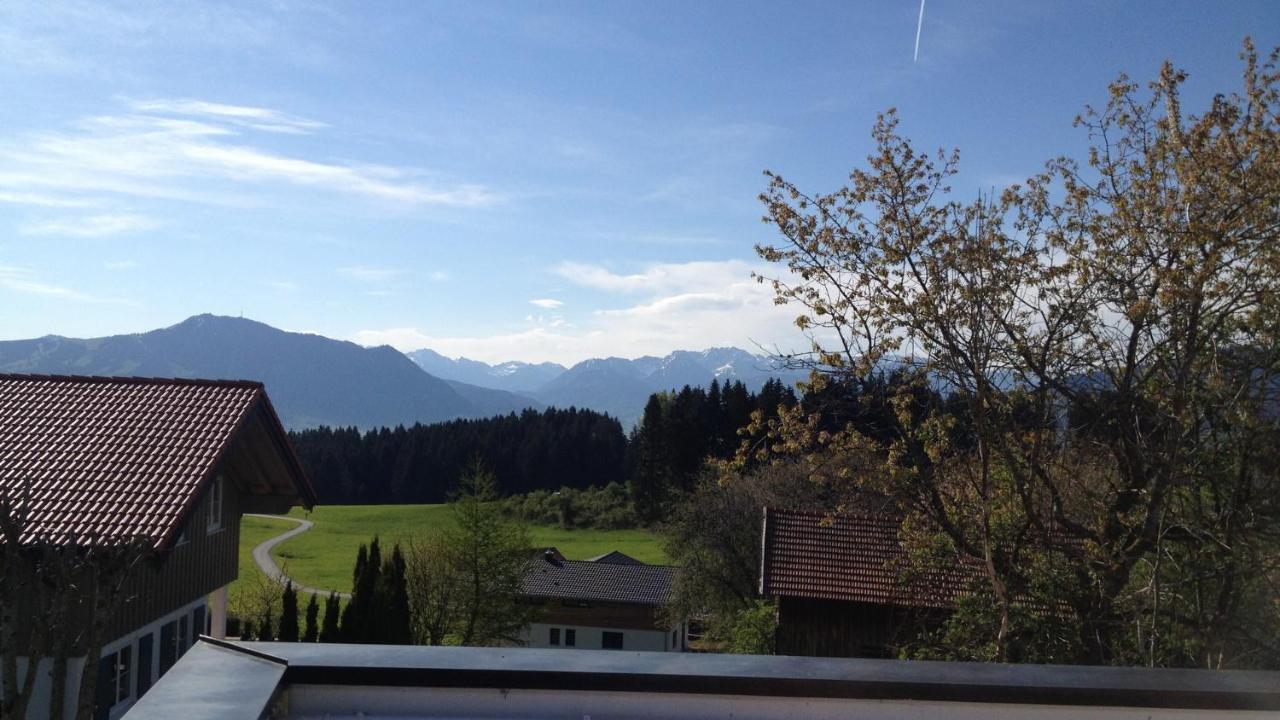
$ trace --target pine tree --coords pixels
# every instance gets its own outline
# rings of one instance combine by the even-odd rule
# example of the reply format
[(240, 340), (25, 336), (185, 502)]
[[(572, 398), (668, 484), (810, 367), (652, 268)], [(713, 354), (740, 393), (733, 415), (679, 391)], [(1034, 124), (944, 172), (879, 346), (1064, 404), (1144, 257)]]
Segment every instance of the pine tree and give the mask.
[(666, 431), (662, 394), (652, 394), (646, 406), (642, 420), (632, 435), (632, 456), (630, 485), (633, 503), (637, 514), (643, 522), (653, 522), (659, 517), (665, 497), (669, 474), (669, 459), (665, 441)]
[(375, 535), (368, 547), (363, 544), (359, 547), (353, 578), (353, 589), (351, 598), (342, 613), (341, 636), (345, 642), (358, 643), (379, 643), (385, 634), (383, 627), (386, 621), (387, 603), (379, 599), (379, 588), (383, 566), (379, 538)]
[(358, 622), (355, 616), (355, 606), (349, 598), (347, 605), (341, 610), (341, 625), (339, 636), (342, 642), (351, 643), (357, 643), (362, 641), (362, 637)]
[(297, 598), (297, 594), (292, 585), (291, 581), (287, 581), (282, 598), (282, 613), (280, 619), (278, 639), (283, 642), (297, 642), (299, 638), (299, 632)]
[(304, 642), (316, 642), (318, 635), (318, 624), (319, 606), (315, 594), (311, 594), (306, 610), (305, 621), (305, 630), (301, 639)]
[(455, 553), (459, 575), (459, 605), (456, 632), (461, 645), (495, 645), (515, 642), (532, 617), (533, 607), (521, 601), (521, 590), (530, 542), (527, 532), (509, 519), (497, 503), (493, 475), (477, 461), (468, 475), (463, 478), (460, 491), (452, 506), (455, 524), (447, 540)]
[(339, 616), (340, 602), (336, 590), (326, 598), (323, 622), (319, 637), (319, 642), (330, 643), (339, 641), (341, 637), (339, 623)]
[(721, 388), (718, 379), (713, 379), (706, 396), (706, 405), (704, 411), (704, 426), (703, 433), (708, 443), (709, 451), (719, 457), (726, 451), (723, 445), (723, 432), (724, 412)]
[(406, 567), (405, 559), (397, 543), (384, 567), (382, 575), (383, 581), (381, 585), (387, 609), (383, 626), (384, 630), (382, 642), (390, 644), (410, 644), (412, 640), (411, 621), (407, 588)]

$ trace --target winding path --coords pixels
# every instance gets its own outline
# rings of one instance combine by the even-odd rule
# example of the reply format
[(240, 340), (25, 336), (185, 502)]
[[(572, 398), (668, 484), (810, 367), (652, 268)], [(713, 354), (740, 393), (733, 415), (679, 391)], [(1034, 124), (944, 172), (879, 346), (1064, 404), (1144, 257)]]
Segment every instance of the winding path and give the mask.
[[(315, 595), (326, 596), (330, 595), (330, 590), (311, 587), (303, 584), (285, 575), (272, 556), (271, 552), (278, 545), (287, 540), (310, 530), (315, 524), (310, 520), (274, 515), (246, 513), (245, 516), (262, 518), (272, 520), (285, 520), (297, 523), (299, 526), (273, 537), (255, 546), (252, 552), (253, 558), (258, 567), (271, 579), (283, 583), (287, 581), (292, 583), (295, 590)], [(350, 600), (350, 593), (339, 592), (338, 597)]]

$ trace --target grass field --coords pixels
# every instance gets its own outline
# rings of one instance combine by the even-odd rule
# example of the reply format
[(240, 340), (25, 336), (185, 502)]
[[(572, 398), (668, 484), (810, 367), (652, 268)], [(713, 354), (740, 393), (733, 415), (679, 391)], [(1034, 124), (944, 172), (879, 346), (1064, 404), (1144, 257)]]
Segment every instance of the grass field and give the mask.
[[(320, 506), (310, 513), (296, 507), (290, 516), (312, 520), (315, 528), (276, 547), (274, 554), (278, 563), (284, 564), (290, 576), (307, 585), (349, 592), (357, 548), (377, 534), (386, 549), (395, 542), (452, 522), (447, 505), (395, 505), (391, 506)], [(565, 530), (552, 526), (529, 526), (529, 532), (535, 547), (555, 546), (569, 559), (583, 559), (617, 550), (649, 563), (666, 562), (659, 536), (646, 530)], [(241, 583), (247, 573), (258, 573), (250, 555), (255, 545), (292, 527), (293, 523), (244, 517), (240, 547)]]

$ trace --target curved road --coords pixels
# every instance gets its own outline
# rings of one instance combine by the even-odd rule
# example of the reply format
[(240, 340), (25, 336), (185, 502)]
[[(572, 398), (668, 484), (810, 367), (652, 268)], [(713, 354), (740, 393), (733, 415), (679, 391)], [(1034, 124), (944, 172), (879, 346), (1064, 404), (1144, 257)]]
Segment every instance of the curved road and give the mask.
[[(271, 551), (282, 542), (308, 531), (313, 527), (313, 521), (276, 515), (246, 513), (245, 516), (256, 517), (274, 520), (285, 520), (297, 523), (297, 527), (269, 539), (254, 547), (252, 553), (254, 561), (267, 576), (282, 583), (287, 581), (292, 583), (295, 590), (326, 597), (330, 594), (330, 590), (311, 587), (300, 583), (285, 575), (272, 556)], [(338, 597), (350, 600), (350, 593), (339, 592)]]

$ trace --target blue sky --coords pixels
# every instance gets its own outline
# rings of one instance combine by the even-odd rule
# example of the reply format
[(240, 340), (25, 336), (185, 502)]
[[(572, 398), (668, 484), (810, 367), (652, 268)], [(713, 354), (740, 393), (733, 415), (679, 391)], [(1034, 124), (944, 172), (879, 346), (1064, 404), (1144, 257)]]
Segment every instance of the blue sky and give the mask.
[(965, 196), (1026, 177), (1055, 154), (1080, 154), (1088, 139), (1070, 121), (1086, 103), (1103, 103), (1107, 84), (1120, 70), (1146, 81), (1166, 57), (1191, 72), (1186, 109), (1202, 108), (1213, 92), (1238, 89), (1240, 39), (1250, 33), (1264, 51), (1280, 44), (1280, 3), (993, 2), (927, 0), (918, 61), (912, 59), (918, 2), (749, 3), (629, 2), (555, 3), (106, 3), (0, 2), (0, 338), (106, 335), (162, 327), (201, 312), (247, 316), (284, 328), (486, 360), (574, 361), (598, 355), (634, 356), (718, 345), (799, 347), (803, 341), (749, 272), (762, 268), (751, 247), (774, 238), (756, 199), (767, 167), (816, 191), (834, 190), (866, 155), (875, 113), (896, 105), (905, 131), (920, 146), (960, 147), (963, 174), (953, 186)]

